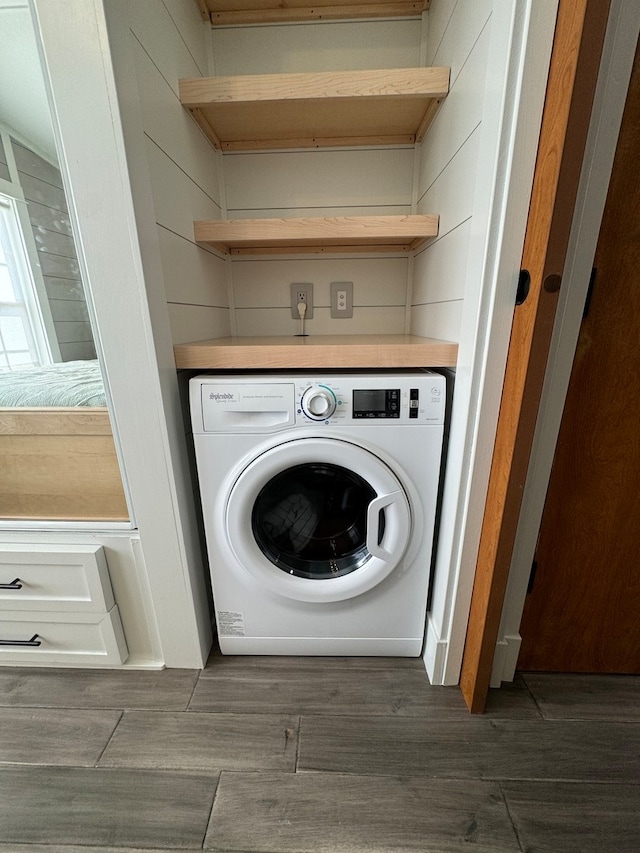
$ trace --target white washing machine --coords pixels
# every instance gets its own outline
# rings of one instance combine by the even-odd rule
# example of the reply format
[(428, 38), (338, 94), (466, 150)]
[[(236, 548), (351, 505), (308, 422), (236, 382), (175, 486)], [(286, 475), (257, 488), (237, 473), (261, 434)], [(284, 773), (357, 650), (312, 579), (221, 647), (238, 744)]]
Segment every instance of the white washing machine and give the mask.
[(418, 371), (204, 375), (190, 379), (190, 405), (220, 649), (223, 654), (308, 655), (374, 655), (419, 656), (423, 642), (445, 415), (446, 379), (440, 374)]

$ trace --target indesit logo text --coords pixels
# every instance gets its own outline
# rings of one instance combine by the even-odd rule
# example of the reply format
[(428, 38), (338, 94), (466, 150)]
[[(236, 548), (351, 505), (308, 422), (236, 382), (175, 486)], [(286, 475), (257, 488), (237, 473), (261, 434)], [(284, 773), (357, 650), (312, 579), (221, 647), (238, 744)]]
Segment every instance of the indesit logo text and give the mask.
[(211, 392), (209, 395), (209, 399), (217, 401), (231, 401), (235, 399), (234, 394), (230, 393), (215, 393)]

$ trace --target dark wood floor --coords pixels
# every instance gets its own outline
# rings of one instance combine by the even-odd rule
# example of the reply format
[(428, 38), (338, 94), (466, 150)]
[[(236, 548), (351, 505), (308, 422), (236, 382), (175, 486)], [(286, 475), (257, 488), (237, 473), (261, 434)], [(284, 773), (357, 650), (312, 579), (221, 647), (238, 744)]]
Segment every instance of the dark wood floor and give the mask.
[(152, 672), (0, 668), (0, 853), (65, 853), (196, 850), (286, 853), (451, 853), (455, 851), (581, 853), (636, 853), (640, 848), (640, 677), (521, 674), (513, 685), (492, 692), (486, 715), (469, 717), (457, 688), (430, 687), (420, 661), (402, 659), (214, 658), (203, 672), (179, 670)]

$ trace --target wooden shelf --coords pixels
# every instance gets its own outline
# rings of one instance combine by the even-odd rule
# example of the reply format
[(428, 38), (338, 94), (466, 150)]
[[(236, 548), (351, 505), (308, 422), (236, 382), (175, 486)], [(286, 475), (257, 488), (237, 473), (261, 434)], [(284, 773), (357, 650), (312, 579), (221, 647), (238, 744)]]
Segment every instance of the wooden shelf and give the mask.
[(213, 25), (272, 23), (313, 20), (350, 19), (384, 17), (418, 17), (429, 8), (430, 0), (370, 0), (360, 3), (349, 0), (321, 0), (312, 4), (307, 0), (198, 0), (198, 5), (205, 20), (210, 20)]
[(177, 367), (185, 369), (239, 369), (354, 368), (449, 367), (456, 365), (458, 347), (456, 343), (409, 335), (355, 335), (351, 336), (266, 337), (246, 337), (224, 338), (175, 345), (174, 352)]
[(222, 151), (364, 145), (411, 144), (421, 141), (449, 87), (449, 67), (432, 67), (333, 72), (296, 73), (184, 79), (180, 81), (180, 98), (212, 144)]
[(416, 249), (438, 233), (438, 215), (407, 215), (403, 216), (358, 217), (329, 217), (290, 219), (255, 219), (198, 221), (194, 222), (194, 234), (196, 242), (204, 244), (228, 254), (273, 254), (370, 252), (402, 252)]

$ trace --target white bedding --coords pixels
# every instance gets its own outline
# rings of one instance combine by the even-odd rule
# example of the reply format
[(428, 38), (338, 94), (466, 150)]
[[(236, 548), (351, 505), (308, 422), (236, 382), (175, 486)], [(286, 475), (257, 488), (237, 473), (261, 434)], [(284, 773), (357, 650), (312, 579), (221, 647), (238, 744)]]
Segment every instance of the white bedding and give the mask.
[(72, 361), (11, 372), (0, 371), (0, 407), (106, 407), (106, 399), (101, 371), (97, 359), (84, 361)]

